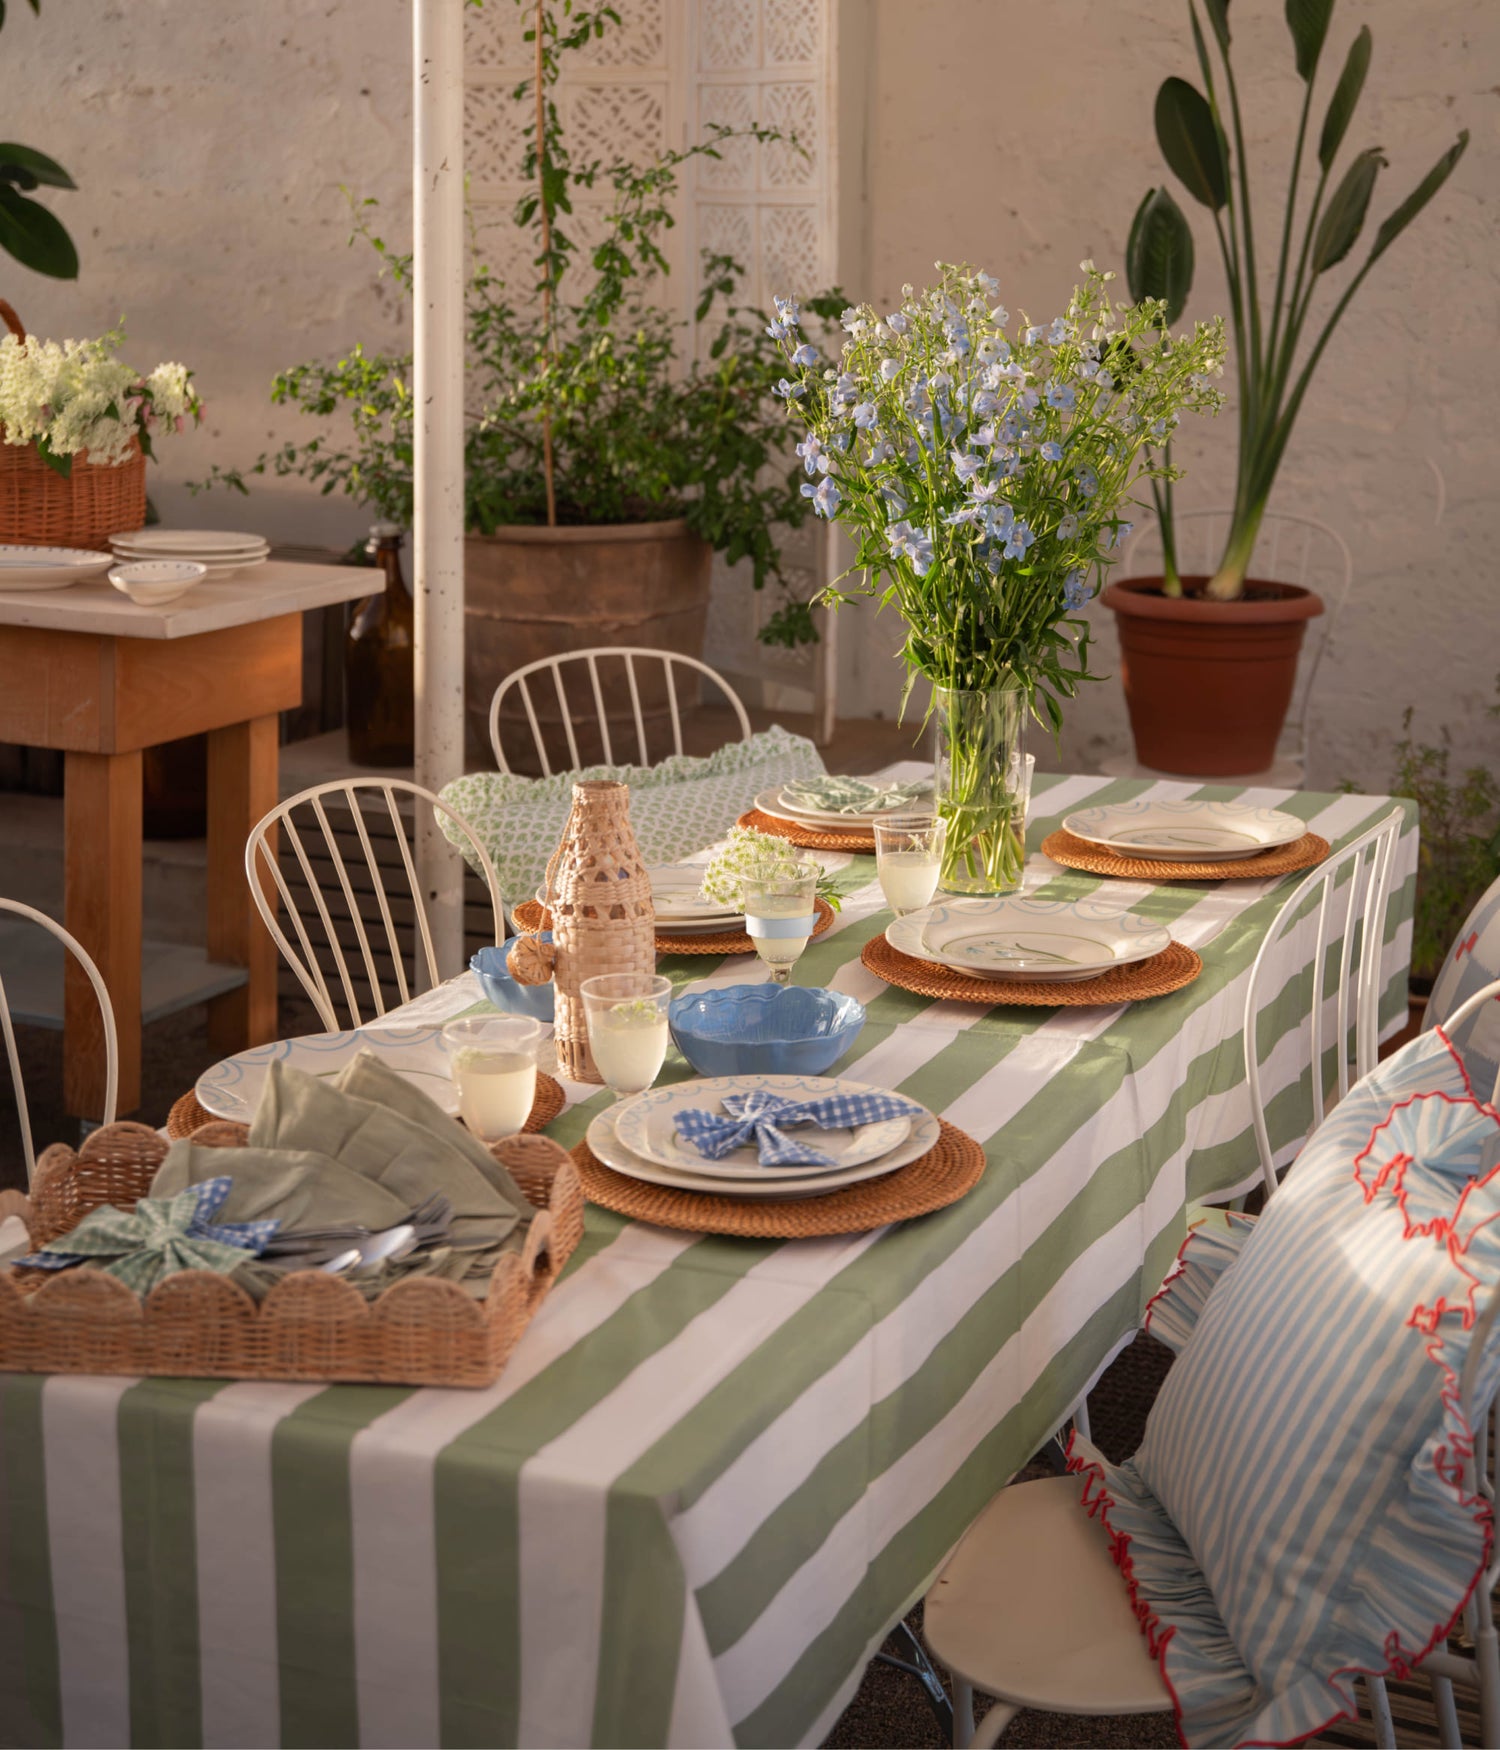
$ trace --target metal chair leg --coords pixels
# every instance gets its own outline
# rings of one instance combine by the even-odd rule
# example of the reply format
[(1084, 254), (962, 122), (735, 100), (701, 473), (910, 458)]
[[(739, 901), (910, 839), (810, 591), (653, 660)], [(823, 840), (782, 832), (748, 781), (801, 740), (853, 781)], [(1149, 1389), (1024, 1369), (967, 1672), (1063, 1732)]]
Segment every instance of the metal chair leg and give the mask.
[(895, 1624), (888, 1639), (896, 1639), (910, 1658), (905, 1659), (883, 1651), (876, 1654), (876, 1659), (900, 1670), (915, 1678), (922, 1686), (945, 1739), (954, 1743), (955, 1719), (954, 1710), (941, 1679), (921, 1644), (904, 1620)]
[(973, 1710), (974, 1693), (971, 1685), (955, 1677), (954, 1683), (953, 1708), (954, 1719), (952, 1741), (955, 1750), (969, 1750), (974, 1734), (975, 1724)]
[(1388, 1695), (1383, 1678), (1367, 1675), (1364, 1680), (1368, 1700), (1371, 1710), (1375, 1743), (1382, 1750), (1397, 1750), (1394, 1726)]
[(1011, 1703), (997, 1702), (984, 1716), (970, 1742), (970, 1750), (994, 1750), (1005, 1730), (1021, 1709)]
[(1086, 1396), (1075, 1408), (1072, 1415), (1073, 1426), (1077, 1434), (1085, 1440), (1091, 1440), (1090, 1424)]
[(1448, 1677), (1433, 1673), (1429, 1677), (1442, 1750), (1462, 1750), (1462, 1741), (1452, 1683)]

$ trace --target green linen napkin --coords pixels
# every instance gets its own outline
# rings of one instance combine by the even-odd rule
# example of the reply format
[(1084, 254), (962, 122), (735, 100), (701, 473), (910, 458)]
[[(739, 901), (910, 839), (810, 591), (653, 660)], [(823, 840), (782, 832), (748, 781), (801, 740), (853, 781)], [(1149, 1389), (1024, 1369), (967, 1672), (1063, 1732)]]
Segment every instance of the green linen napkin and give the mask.
[(787, 805), (822, 812), (862, 815), (886, 813), (911, 806), (920, 798), (931, 798), (932, 781), (924, 780), (893, 785), (882, 785), (851, 777), (824, 775), (797, 779), (782, 785), (781, 798)]

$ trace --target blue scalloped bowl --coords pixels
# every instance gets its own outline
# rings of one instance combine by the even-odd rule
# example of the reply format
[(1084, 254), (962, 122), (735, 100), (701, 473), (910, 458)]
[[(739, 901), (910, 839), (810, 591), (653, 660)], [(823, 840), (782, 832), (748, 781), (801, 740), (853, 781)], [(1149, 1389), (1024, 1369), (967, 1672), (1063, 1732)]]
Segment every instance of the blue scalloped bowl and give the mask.
[(677, 996), (669, 1005), (669, 1028), (674, 1044), (697, 1072), (706, 1076), (766, 1073), (783, 1074), (822, 1074), (851, 1048), (864, 1024), (865, 1008), (853, 997), (825, 989), (765, 984), (710, 987)]
[[(470, 966), (477, 976), (487, 999), (503, 1012), (530, 1017), (549, 1024), (554, 1020), (555, 985), (551, 981), (542, 985), (523, 985), (518, 983), (508, 970), (509, 955), (519, 937), (512, 937), (502, 945), (484, 947), (471, 957)], [(552, 941), (551, 932), (543, 932), (540, 938), (545, 944)]]

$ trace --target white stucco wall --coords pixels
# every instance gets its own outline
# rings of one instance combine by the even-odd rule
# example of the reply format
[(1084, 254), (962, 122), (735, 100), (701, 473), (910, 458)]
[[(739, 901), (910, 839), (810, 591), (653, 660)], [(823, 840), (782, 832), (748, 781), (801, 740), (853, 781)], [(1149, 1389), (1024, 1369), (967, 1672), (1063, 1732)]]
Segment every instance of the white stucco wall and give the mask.
[[(404, 329), (365, 249), (350, 249), (342, 185), (382, 200), (393, 239), (409, 236), (409, 6), (405, 0), (127, 0), (46, 0), (41, 18), (13, 5), (0, 41), (10, 136), (54, 153), (76, 176), (81, 192), (56, 199), (85, 256), (80, 282), (63, 286), (0, 263), (0, 288), (34, 329), (57, 336), (99, 331), (125, 314), (133, 360), (178, 356), (193, 366), (210, 411), (201, 431), (165, 446), (150, 487), (167, 519), (254, 526), (283, 539), (345, 541), (361, 531), (366, 513), (294, 485), (258, 484), (254, 501), (190, 501), (182, 483), (296, 434), (300, 422), (265, 396), (273, 371), (293, 360), (400, 342)], [(1311, 780), (1381, 786), (1401, 708), (1411, 702), (1429, 734), (1450, 722), (1459, 758), (1494, 758), (1500, 730), (1481, 715), (1500, 665), (1500, 594), (1495, 585), (1494, 411), (1500, 404), (1500, 269), (1490, 192), (1500, 179), (1500, 9), (1471, 0), (1342, 0), (1328, 50), (1335, 68), (1358, 22), (1371, 23), (1376, 56), (1350, 146), (1380, 142), (1392, 158), (1373, 203), (1377, 218), (1402, 197), (1463, 124), (1474, 134), (1469, 153), (1445, 191), (1377, 268), (1329, 350), (1288, 456), (1276, 502), (1334, 522), (1354, 551), (1355, 589), (1325, 671)], [(999, 275), (1009, 306), (1048, 315), (1065, 300), (1080, 258), (1117, 263), (1136, 202), (1162, 176), (1149, 118), (1160, 78), (1195, 72), (1180, 0), (847, 0), (845, 61), (859, 123), (841, 134), (846, 163), (846, 290), (886, 300), (941, 258), (972, 259)], [(1280, 199), (1297, 91), (1280, 3), (1240, 0), (1233, 19), (1263, 229)], [(893, 710), (900, 679), (887, 656), (897, 639), (876, 623), (844, 633), (842, 712)], [(1071, 713), (1062, 756), (1070, 764), (1127, 744), (1117, 686), (1092, 687)], [(1232, 413), (1183, 439), (1188, 498), (1222, 500), (1232, 466)], [(1195, 218), (1200, 270), (1190, 314), (1210, 314), (1226, 301), (1209, 229)], [(1111, 628), (1101, 624), (1100, 665), (1112, 663)]]

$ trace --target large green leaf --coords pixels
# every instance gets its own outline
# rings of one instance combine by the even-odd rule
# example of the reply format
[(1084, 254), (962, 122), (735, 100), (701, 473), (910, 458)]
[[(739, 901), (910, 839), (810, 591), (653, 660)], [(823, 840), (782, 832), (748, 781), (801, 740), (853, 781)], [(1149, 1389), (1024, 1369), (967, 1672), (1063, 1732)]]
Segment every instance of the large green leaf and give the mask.
[(1131, 301), (1138, 304), (1147, 298), (1159, 298), (1165, 302), (1164, 320), (1169, 326), (1179, 319), (1191, 288), (1194, 269), (1194, 244), (1189, 222), (1165, 186), (1150, 190), (1135, 214), (1126, 250), (1126, 272)]
[(1367, 148), (1355, 158), (1328, 204), (1315, 235), (1311, 259), (1313, 273), (1320, 274), (1343, 259), (1353, 246), (1363, 225), (1375, 180), (1387, 161), (1380, 148)]
[(1285, 0), (1285, 17), (1293, 39), (1297, 72), (1304, 82), (1311, 82), (1325, 41), (1335, 0)]
[(1350, 47), (1344, 66), (1328, 106), (1319, 142), (1318, 153), (1320, 164), (1325, 173), (1329, 170), (1341, 144), (1361, 94), (1371, 59), (1372, 39), (1368, 26), (1362, 26)]
[(77, 278), (79, 267), (77, 252), (66, 230), (50, 211), (6, 184), (0, 184), (0, 247), (26, 267), (51, 277), (66, 279)]
[(1228, 152), (1222, 131), (1206, 98), (1194, 87), (1182, 78), (1170, 77), (1160, 87), (1155, 104), (1155, 125), (1159, 146), (1169, 166), (1196, 200), (1216, 211), (1224, 207), (1228, 193)]
[(1227, 55), (1230, 45), (1230, 35), (1227, 12), (1229, 0), (1203, 0), (1217, 41), (1222, 52)]
[(41, 184), (72, 190), (77, 186), (67, 172), (54, 159), (32, 148), (9, 142), (0, 144), (0, 175), (8, 166), (14, 166), (28, 173), (33, 180), (32, 185)]
[(1370, 257), (1371, 261), (1379, 257), (1429, 201), (1447, 179), (1466, 149), (1470, 134), (1466, 129), (1461, 131), (1454, 145), (1438, 162), (1413, 192), (1386, 219), (1379, 228)]

